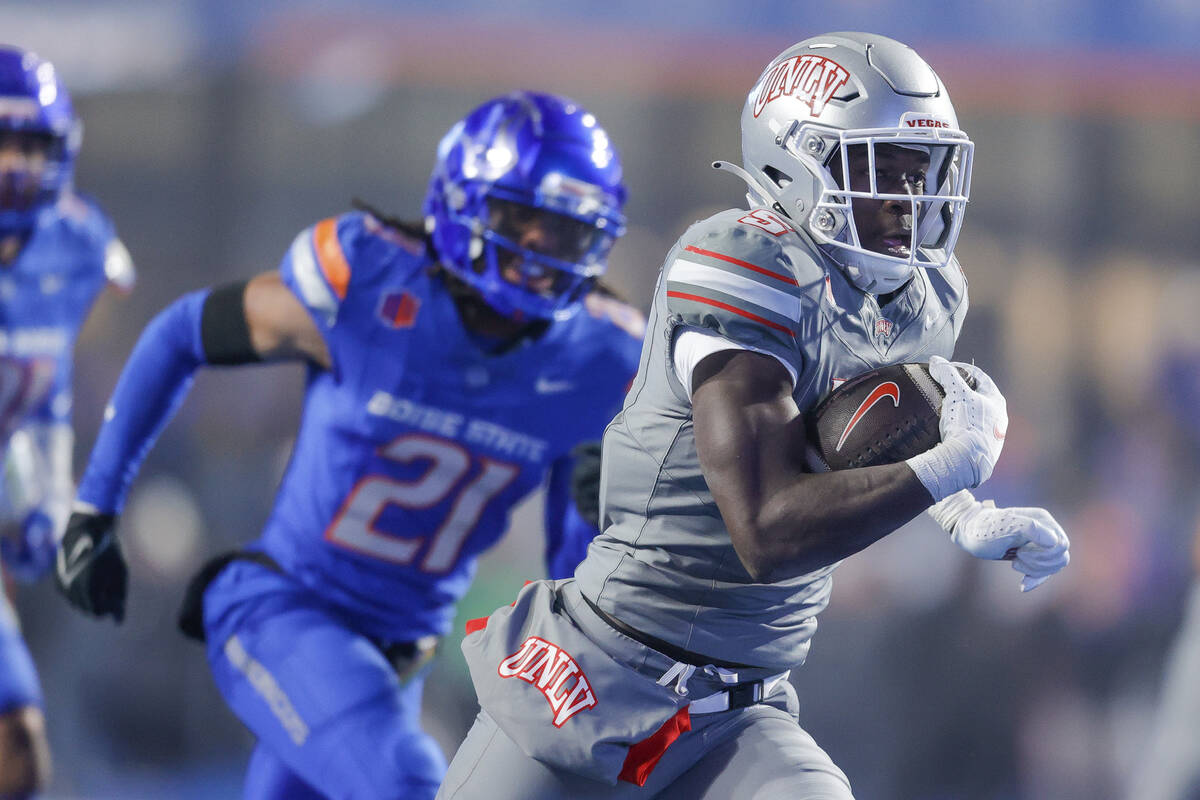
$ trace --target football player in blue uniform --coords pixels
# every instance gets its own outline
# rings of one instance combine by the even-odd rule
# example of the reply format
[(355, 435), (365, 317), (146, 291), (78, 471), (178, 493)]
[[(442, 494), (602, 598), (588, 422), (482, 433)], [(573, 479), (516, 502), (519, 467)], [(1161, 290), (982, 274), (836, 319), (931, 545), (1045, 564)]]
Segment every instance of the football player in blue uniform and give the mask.
[(58, 583), (72, 603), (95, 616), (124, 616), (127, 575), (114, 525), (138, 465), (202, 365), (297, 359), (308, 361), (305, 404), (294, 453), (263, 534), (244, 550), (216, 559), (198, 575), (182, 624), (204, 637), (215, 681), (232, 709), (258, 738), (244, 789), (247, 797), (433, 797), (446, 767), (442, 752), (417, 725), (424, 664), (448, 627), (480, 553), (503, 535), (512, 507), (539, 486), (547, 486), (547, 568), (551, 576), (569, 576), (594, 532), (569, 503), (571, 448), (599, 435), (618, 407), (637, 365), (643, 321), (638, 313), (595, 286), (613, 243), (623, 231), (625, 190), (617, 155), (592, 113), (564, 98), (520, 91), (485, 103), (453, 127), (440, 143), (421, 224), (391, 220), (368, 208), (319, 222), (298, 234), (278, 269), (243, 282), (183, 296), (149, 324), (130, 357), (109, 404), (59, 553)]
[[(18, 47), (0, 46), (0, 440), (4, 472), (0, 482), (0, 553), (6, 573), (23, 580), (37, 579), (53, 564), (56, 540), (67, 519), (73, 489), (71, 467), (73, 437), (70, 425), (73, 345), (91, 306), (108, 281), (127, 291), (133, 284), (132, 264), (112, 225), (95, 204), (72, 191), (72, 174), (82, 132), (69, 96), (52, 64)], [(43, 788), (49, 772), (41, 692), (32, 661), (7, 596), (0, 591), (0, 796), (25, 796)]]

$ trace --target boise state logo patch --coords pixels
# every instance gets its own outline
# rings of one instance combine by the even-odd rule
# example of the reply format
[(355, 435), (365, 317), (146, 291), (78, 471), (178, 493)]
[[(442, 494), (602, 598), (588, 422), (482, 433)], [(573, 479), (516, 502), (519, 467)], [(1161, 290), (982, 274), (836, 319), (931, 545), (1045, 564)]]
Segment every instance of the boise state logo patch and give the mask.
[(409, 292), (403, 291), (392, 291), (383, 293), (377, 314), (379, 318), (384, 324), (396, 329), (409, 328), (414, 325), (420, 306), (420, 300)]

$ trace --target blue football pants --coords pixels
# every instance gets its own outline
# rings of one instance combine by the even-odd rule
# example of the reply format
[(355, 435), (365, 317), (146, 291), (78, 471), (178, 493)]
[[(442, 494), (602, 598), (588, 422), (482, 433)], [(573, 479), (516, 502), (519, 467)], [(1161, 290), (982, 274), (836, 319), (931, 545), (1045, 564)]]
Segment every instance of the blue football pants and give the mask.
[(371, 640), (350, 628), (346, 620), (311, 591), (290, 578), (253, 562), (238, 561), (223, 569), (203, 595), (208, 660), (217, 686), (232, 710), (259, 740), (247, 777), (244, 796), (257, 800), (272, 798), (434, 798), (447, 762), (435, 741), (418, 727), (423, 678), (419, 676), (403, 685), (389, 662)]

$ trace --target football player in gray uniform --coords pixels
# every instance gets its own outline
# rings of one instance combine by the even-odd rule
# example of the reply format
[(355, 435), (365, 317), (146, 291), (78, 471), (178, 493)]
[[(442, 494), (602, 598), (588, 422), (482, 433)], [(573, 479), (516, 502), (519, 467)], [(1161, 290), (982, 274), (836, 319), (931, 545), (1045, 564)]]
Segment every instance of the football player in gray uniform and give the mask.
[[(772, 60), (747, 98), (742, 117), (743, 166), (716, 163), (746, 181), (750, 208), (724, 211), (689, 228), (668, 254), (656, 290), (637, 377), (603, 439), (601, 529), (571, 581), (530, 583), (512, 604), (471, 625), (463, 646), (482, 710), (450, 767), (440, 798), (851, 798), (849, 781), (798, 723), (798, 700), (787, 677), (805, 658), (837, 564), (928, 509), (957, 543), (979, 558), (1012, 560), (1028, 590), (1067, 564), (1067, 537), (1049, 513), (1037, 508), (999, 509), (977, 501), (966, 491), (988, 480), (1008, 426), (1005, 400), (981, 369), (949, 362), (967, 308), (966, 281), (953, 253), (968, 198), (973, 150), (938, 76), (911, 48), (882, 36), (837, 32), (801, 41)], [(906, 462), (820, 474), (805, 469), (805, 415), (839, 382), (881, 365), (924, 360), (946, 392), (940, 419), (941, 443)], [(955, 367), (975, 377), (973, 390)]]

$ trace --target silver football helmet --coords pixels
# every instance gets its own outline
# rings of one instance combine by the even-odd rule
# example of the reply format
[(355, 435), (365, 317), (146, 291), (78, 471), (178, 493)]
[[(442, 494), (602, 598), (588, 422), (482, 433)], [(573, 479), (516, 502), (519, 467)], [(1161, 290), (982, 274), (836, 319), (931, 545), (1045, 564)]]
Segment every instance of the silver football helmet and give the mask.
[[(863, 291), (881, 294), (900, 288), (919, 266), (936, 269), (949, 265), (969, 196), (973, 143), (960, 128), (946, 89), (929, 65), (908, 46), (883, 36), (853, 32), (823, 34), (793, 45), (771, 61), (747, 97), (741, 120), (744, 169), (721, 161), (713, 165), (736, 173), (748, 183), (750, 204), (770, 207), (794, 221), (843, 269), (852, 283)], [(870, 200), (893, 203), (897, 229), (878, 241), (864, 241), (865, 211)], [(896, 148), (919, 154), (920, 174), (887, 176), (880, 163), (895, 160)]]

